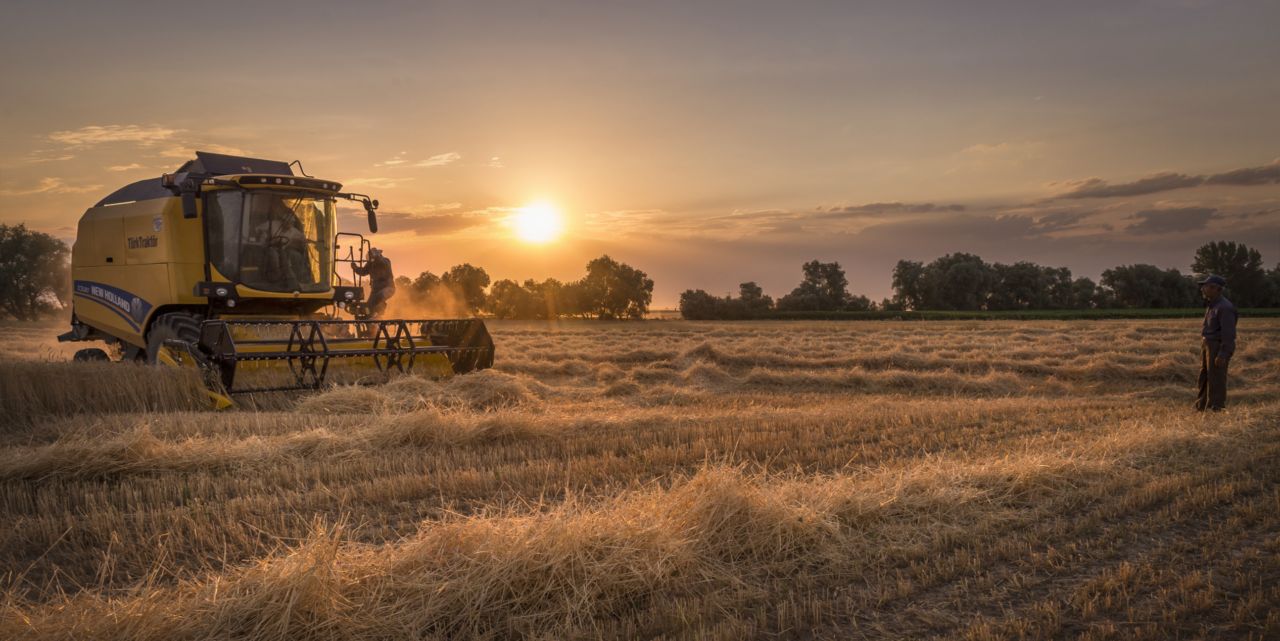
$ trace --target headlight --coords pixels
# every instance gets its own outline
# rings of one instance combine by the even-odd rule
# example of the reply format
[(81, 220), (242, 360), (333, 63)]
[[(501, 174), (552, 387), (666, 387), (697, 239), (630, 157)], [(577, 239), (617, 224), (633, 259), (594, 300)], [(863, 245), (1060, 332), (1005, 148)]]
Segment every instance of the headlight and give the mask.
[(215, 294), (219, 297), (225, 297), (228, 295), (229, 291), (226, 287), (220, 287), (215, 290)]
[(354, 299), (355, 295), (354, 291), (349, 290), (344, 293), (344, 297), (348, 300), (350, 300)]

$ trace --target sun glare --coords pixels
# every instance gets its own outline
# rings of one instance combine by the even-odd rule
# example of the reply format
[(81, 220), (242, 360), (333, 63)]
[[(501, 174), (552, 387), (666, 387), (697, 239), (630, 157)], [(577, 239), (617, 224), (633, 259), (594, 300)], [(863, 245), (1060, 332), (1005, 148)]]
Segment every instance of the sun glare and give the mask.
[(560, 236), (564, 227), (562, 215), (559, 210), (554, 204), (547, 202), (535, 202), (518, 209), (511, 220), (514, 232), (521, 240), (532, 243), (546, 243), (554, 240)]

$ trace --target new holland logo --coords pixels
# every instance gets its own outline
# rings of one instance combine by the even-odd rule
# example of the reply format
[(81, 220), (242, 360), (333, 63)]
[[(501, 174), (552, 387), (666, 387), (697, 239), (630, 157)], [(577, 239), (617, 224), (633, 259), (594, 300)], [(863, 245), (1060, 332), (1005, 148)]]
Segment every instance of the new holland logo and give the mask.
[(150, 235), (148, 236), (135, 236), (127, 238), (127, 244), (129, 249), (141, 249), (158, 247), (158, 235)]
[(95, 301), (104, 305), (121, 316), (137, 330), (145, 320), (152, 307), (150, 303), (138, 296), (126, 291), (106, 285), (89, 281), (82, 281), (76, 280), (74, 284), (74, 289), (77, 296)]

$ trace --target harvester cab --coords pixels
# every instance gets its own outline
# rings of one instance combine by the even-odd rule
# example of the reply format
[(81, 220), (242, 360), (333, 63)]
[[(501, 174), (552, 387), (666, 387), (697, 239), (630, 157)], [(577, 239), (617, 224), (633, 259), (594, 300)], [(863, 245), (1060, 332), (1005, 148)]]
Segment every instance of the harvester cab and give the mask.
[[(337, 231), (340, 200), (362, 204), (370, 233), (377, 232), (376, 201), (363, 194), (344, 192), (339, 182), (294, 174), (291, 163), (199, 152), (174, 173), (130, 184), (105, 197), (82, 215), (72, 253), (73, 307), (70, 330), (59, 341), (103, 341), (118, 348), (121, 360), (199, 367), (211, 388), (220, 394), (318, 388), (330, 382), (378, 382), (395, 372), (416, 372), (440, 377), (492, 366), (495, 347), (482, 321), (475, 319), (430, 320), (345, 318), (363, 311), (364, 290), (358, 275), (350, 280), (339, 276), (339, 266), (358, 267), (368, 258), (369, 243), (362, 234)], [(79, 351), (77, 361), (110, 359), (101, 348)]]

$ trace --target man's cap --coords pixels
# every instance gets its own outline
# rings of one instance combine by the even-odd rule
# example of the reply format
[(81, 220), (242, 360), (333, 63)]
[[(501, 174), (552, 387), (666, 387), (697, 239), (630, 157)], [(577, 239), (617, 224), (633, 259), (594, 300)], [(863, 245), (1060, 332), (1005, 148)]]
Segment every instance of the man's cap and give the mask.
[(382, 250), (381, 250), (377, 248), (371, 248), (369, 252), (371, 256), (378, 256), (382, 255)]
[(1215, 274), (1212, 274), (1197, 283), (1198, 285), (1211, 284), (1217, 285), (1221, 287), (1225, 287), (1227, 283), (1225, 278)]

